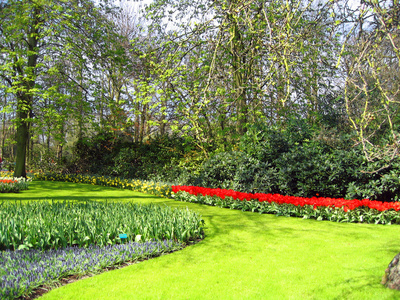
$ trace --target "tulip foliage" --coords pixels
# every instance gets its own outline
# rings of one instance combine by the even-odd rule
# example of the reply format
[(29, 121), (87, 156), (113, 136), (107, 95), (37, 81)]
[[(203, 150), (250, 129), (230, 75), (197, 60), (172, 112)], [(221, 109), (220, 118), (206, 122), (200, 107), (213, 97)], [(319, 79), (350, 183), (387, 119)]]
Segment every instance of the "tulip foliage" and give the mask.
[[(154, 205), (146, 206), (130, 203), (104, 202), (89, 201), (85, 203), (67, 202), (33, 202), (25, 204), (6, 202), (0, 202), (0, 250), (8, 250), (39, 249), (43, 250), (64, 248), (72, 246), (87, 247), (91, 245), (104, 246), (132, 241), (169, 240), (176, 240), (186, 244), (203, 236), (203, 221), (199, 215), (188, 210), (178, 210)], [(121, 238), (119, 234), (125, 234), (127, 238)]]

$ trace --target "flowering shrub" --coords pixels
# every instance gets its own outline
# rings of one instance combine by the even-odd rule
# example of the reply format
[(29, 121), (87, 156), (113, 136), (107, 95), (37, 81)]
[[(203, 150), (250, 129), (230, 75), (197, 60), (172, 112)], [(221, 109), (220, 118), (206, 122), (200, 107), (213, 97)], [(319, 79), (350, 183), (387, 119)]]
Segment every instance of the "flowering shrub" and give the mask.
[(161, 183), (157, 183), (152, 181), (134, 180), (122, 179), (115, 177), (114, 178), (105, 176), (94, 176), (78, 174), (62, 174), (52, 173), (48, 174), (38, 173), (34, 173), (34, 180), (57, 181), (89, 184), (120, 188), (125, 189), (129, 189), (134, 191), (141, 192), (158, 196), (167, 198), (171, 198), (171, 186), (166, 184)]
[(175, 200), (187, 201), (244, 210), (263, 213), (272, 213), (280, 215), (301, 217), (306, 218), (314, 218), (320, 220), (328, 220), (342, 222), (361, 222), (381, 224), (400, 224), (400, 203), (396, 202), (384, 202), (374, 201), (366, 199), (362, 200), (351, 200), (317, 197), (308, 198), (291, 196), (285, 196), (277, 194), (244, 193), (231, 190), (206, 188), (191, 186), (172, 186), (172, 190), (175, 194)]
[(31, 181), (31, 179), (20, 178), (6, 177), (0, 177), (0, 193), (16, 193), (22, 190), (27, 190), (29, 186), (29, 181)]

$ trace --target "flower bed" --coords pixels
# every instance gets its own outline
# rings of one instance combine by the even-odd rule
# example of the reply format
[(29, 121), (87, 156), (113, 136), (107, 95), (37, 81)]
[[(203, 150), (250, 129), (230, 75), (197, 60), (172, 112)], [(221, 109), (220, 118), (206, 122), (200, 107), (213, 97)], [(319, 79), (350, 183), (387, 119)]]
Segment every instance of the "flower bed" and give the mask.
[(307, 218), (313, 218), (319, 220), (328, 220), (342, 222), (360, 222), (380, 224), (400, 224), (400, 202), (385, 202), (373, 201), (368, 199), (360, 200), (351, 200), (317, 197), (308, 198), (289, 196), (285, 196), (277, 194), (244, 193), (231, 190), (215, 189), (191, 186), (172, 186), (172, 190), (175, 194), (175, 200), (186, 201), (244, 210), (263, 213), (271, 213), (279, 215), (292, 216)]
[(168, 240), (161, 241), (148, 241), (143, 243), (131, 242), (124, 244), (114, 245), (110, 245), (103, 247), (92, 245), (88, 248), (70, 247), (56, 250), (54, 249), (42, 251), (37, 249), (33, 249), (20, 251), (0, 251), (0, 299), (15, 299), (20, 297), (26, 299), (34, 290), (42, 285), (56, 285), (59, 279), (72, 275), (77, 275), (82, 276), (86, 274), (94, 274), (102, 272), (103, 269), (117, 266), (127, 262), (131, 262), (161, 255), (161, 254), (178, 250), (182, 248), (182, 243), (178, 241)]
[(27, 190), (29, 186), (29, 183), (30, 179), (20, 178), (0, 177), (0, 193), (16, 193), (22, 190)]
[(204, 237), (204, 222), (200, 215), (187, 209), (173, 209), (167, 206), (145, 205), (128, 202), (99, 202), (95, 201), (77, 202), (57, 202), (37, 201), (24, 203), (7, 201), (0, 202), (0, 299), (14, 299), (20, 297), (26, 297), (41, 285), (50, 285), (69, 275), (81, 275), (100, 272), (105, 268), (162, 254), (180, 249)]
[[(111, 244), (116, 244), (128, 241), (140, 241), (172, 239), (186, 243), (203, 237), (203, 221), (199, 215), (192, 211), (180, 209), (172, 209), (166, 206), (150, 205), (143, 205), (127, 202), (99, 202), (95, 201), (77, 202), (54, 202), (50, 203), (45, 201), (24, 203), (5, 201), (0, 203), (0, 250), (42, 249), (43, 250), (65, 248), (69, 246), (87, 247), (93, 244), (104, 246)], [(125, 241), (121, 240), (118, 234), (126, 234)]]

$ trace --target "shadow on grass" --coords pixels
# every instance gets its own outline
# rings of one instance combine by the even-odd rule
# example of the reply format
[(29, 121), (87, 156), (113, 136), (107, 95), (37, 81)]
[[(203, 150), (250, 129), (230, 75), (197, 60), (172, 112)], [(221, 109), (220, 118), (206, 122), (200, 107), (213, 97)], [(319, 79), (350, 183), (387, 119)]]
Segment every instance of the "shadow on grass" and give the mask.
[(23, 201), (38, 201), (43, 200), (43, 201), (47, 200), (64, 201), (62, 200), (73, 201), (78, 201), (78, 202), (91, 200), (102, 201), (119, 201), (117, 200), (124, 201), (122, 200), (126, 201), (133, 200), (129, 198), (141, 199), (139, 198), (147, 199), (151, 199), (151, 197), (145, 196), (135, 195), (130, 197), (128, 196), (106, 196), (102, 197), (98, 196), (88, 196), (73, 195), (69, 196), (38, 196), (36, 197), (30, 196), (14, 198), (9, 198), (5, 199), (0, 197), (0, 201), (18, 201), (16, 202)]
[[(399, 295), (398, 291), (386, 289), (382, 284), (380, 284), (381, 277), (376, 278), (376, 277), (368, 275), (361, 275), (359, 276), (351, 276), (344, 280), (340, 282), (336, 282), (322, 286), (318, 288), (314, 289), (313, 293), (316, 294), (327, 293), (325, 292), (330, 291), (331, 299), (359, 299), (360, 296), (359, 291), (367, 291), (374, 290), (378, 295), (380, 292), (389, 294), (381, 299), (399, 299)], [(368, 298), (368, 294), (365, 294), (365, 299), (371, 299), (373, 298)]]
[(59, 182), (34, 181), (30, 183), (29, 189), (18, 193), (12, 193), (0, 194), (0, 201), (36, 201), (40, 200), (69, 201), (86, 201), (90, 200), (105, 201), (121, 201), (132, 200), (132, 198), (153, 201), (161, 198), (155, 196), (117, 188), (91, 185), (89, 184), (83, 184)]

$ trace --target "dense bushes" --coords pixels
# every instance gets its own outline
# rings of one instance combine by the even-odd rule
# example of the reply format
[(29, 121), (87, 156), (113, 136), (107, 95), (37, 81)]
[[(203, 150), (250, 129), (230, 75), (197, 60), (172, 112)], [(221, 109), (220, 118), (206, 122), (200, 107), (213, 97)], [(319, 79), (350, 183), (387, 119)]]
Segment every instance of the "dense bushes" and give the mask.
[[(395, 161), (391, 162), (389, 166), (385, 168), (386, 164), (385, 162), (379, 161), (374, 163), (364, 164), (366, 168), (358, 168), (359, 176), (359, 181), (350, 182), (347, 191), (347, 197), (359, 198), (373, 198), (384, 201), (400, 201), (400, 162), (398, 158)], [(384, 168), (378, 172), (374, 172), (380, 168)]]
[(204, 187), (234, 189), (246, 192), (279, 193), (285, 195), (290, 195), (306, 197), (318, 196), (333, 197), (343, 197), (347, 199), (375, 199), (385, 201), (394, 201), (399, 200), (400, 188), (400, 159), (395, 159), (386, 169), (383, 161), (367, 162), (360, 147), (354, 146), (349, 136), (336, 136), (333, 131), (325, 133), (321, 130), (315, 130), (300, 121), (291, 125), (285, 130), (270, 128), (258, 124), (251, 127), (242, 138), (236, 151), (232, 151), (216, 153), (202, 165), (197, 184)]
[(74, 151), (75, 157), (73, 161), (67, 167), (67, 172), (73, 173), (78, 172), (94, 174), (102, 174), (127, 178), (150, 179), (158, 175), (158, 170), (162, 170), (173, 161), (177, 160), (184, 156), (185, 152), (190, 150), (190, 146), (186, 145), (185, 140), (177, 136), (171, 136), (167, 135), (161, 136), (156, 136), (142, 143), (140, 142), (136, 143), (124, 137), (114, 135), (110, 133), (101, 133), (91, 138), (82, 138), (76, 143)]
[(396, 158), (390, 162), (381, 160), (370, 162), (366, 161), (361, 146), (357, 144), (357, 139), (345, 132), (332, 128), (316, 128), (310, 125), (303, 119), (289, 121), (284, 127), (269, 126), (262, 123), (249, 126), (243, 136), (229, 147), (225, 146), (210, 145), (207, 153), (200, 151), (188, 140), (177, 136), (158, 136), (141, 143), (134, 143), (121, 137), (106, 133), (99, 134), (91, 139), (80, 139), (76, 145), (74, 163), (68, 165), (67, 172), (72, 173), (78, 172), (148, 180), (152, 180), (184, 185), (194, 185), (217, 188), (228, 188), (248, 192), (276, 193), (308, 197), (317, 195), (329, 197), (340, 197), (361, 199), (366, 198), (387, 201), (398, 201), (400, 192), (400, 159)]
[(349, 183), (362, 179), (362, 174), (359, 167), (363, 164), (362, 153), (353, 149), (343, 150), (338, 149), (330, 151), (323, 148), (320, 144), (313, 142), (308, 142), (298, 146), (294, 147), (288, 152), (283, 154), (276, 160), (275, 165), (279, 171), (277, 179), (279, 183), (279, 192), (287, 195), (310, 196), (314, 196), (318, 194), (321, 196), (338, 197), (344, 197), (347, 193), (347, 187)]
[(277, 170), (266, 162), (263, 162), (243, 152), (237, 151), (232, 151), (230, 152), (222, 152), (214, 155), (201, 166), (198, 179), (198, 185), (206, 187), (223, 188), (232, 189), (249, 192), (253, 192), (257, 191), (264, 192), (267, 190), (274, 191), (278, 189), (277, 184), (271, 180), (276, 177)]

